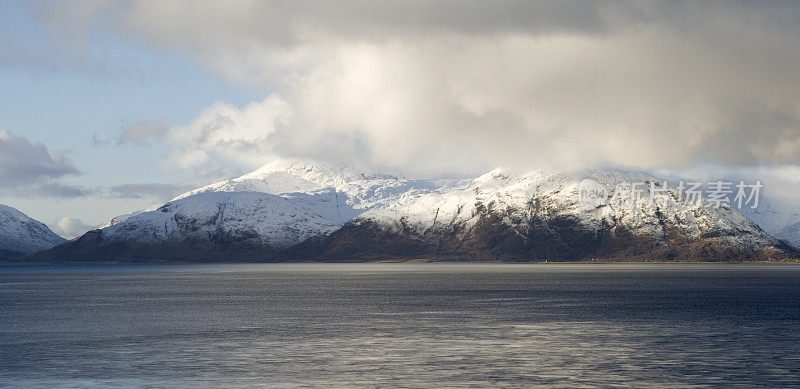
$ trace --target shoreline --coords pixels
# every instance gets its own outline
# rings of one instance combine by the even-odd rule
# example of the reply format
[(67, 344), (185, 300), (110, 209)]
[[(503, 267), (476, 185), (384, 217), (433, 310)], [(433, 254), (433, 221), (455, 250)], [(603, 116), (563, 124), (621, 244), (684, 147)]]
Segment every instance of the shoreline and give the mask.
[(382, 264), (456, 264), (469, 265), (473, 264), (496, 265), (651, 265), (689, 265), (693, 264), (712, 265), (751, 265), (755, 264), (772, 265), (800, 265), (800, 260), (774, 261), (663, 261), (624, 261), (602, 260), (570, 261), (536, 261), (524, 262), (494, 261), (465, 261), (418, 259), (386, 259), (388, 260), (342, 261), (282, 261), (260, 262), (251, 261), (209, 262), (174, 261), (141, 261), (79, 262), (32, 262), (28, 261), (12, 262), (0, 262), (0, 268), (6, 266), (70, 266), (93, 265), (215, 265), (359, 265)]

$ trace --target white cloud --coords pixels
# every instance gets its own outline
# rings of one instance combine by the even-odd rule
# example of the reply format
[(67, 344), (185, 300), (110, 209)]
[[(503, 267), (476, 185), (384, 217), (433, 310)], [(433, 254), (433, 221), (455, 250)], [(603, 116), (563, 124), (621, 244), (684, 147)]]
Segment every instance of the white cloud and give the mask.
[(287, 126), (292, 113), (286, 102), (275, 96), (271, 96), (260, 102), (252, 103), (240, 109), (229, 104), (218, 102), (207, 108), (188, 125), (172, 129), (169, 134), (169, 141), (176, 145), (176, 149), (170, 159), (180, 167), (189, 167), (201, 165), (218, 164), (258, 165), (274, 154), (275, 142), (271, 139), (276, 133), (290, 131)]
[(49, 226), (55, 233), (67, 239), (71, 239), (82, 235), (94, 227), (87, 224), (77, 218), (69, 217), (65, 216), (60, 218)]
[(156, 48), (189, 54), (235, 82), (263, 88), (270, 97), (241, 108), (222, 103), (211, 105), (188, 125), (170, 130), (166, 140), (176, 146), (172, 160), (184, 167), (258, 166), (275, 155), (297, 155), (377, 165), (420, 174), (458, 174), (479, 172), (498, 165), (606, 165), (642, 168), (678, 168), (703, 163), (736, 166), (800, 163), (800, 78), (796, 77), (796, 64), (800, 62), (800, 7), (793, 3), (606, 1), (589, 2), (447, 1), (370, 2), (352, 1), (324, 3), (300, 1), (184, 2), (134, 1), (104, 8), (105, 28), (119, 30)]

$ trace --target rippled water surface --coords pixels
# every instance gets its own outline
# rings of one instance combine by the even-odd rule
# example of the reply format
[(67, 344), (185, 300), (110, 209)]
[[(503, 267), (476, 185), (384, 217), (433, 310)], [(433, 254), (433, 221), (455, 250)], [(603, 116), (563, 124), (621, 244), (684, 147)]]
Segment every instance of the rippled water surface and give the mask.
[(420, 264), (280, 265), (91, 266), (0, 266), (0, 387), (84, 387), (191, 387), (316, 386), (320, 387), (577, 386), (725, 386), (732, 382), (747, 386), (794, 386), (800, 382), (800, 265), (545, 265)]

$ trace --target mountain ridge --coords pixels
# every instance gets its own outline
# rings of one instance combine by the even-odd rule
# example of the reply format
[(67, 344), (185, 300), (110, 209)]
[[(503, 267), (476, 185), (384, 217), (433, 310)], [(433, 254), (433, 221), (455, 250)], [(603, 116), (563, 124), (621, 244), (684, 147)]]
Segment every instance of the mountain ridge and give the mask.
[[(706, 199), (697, 204), (682, 204), (675, 189), (665, 187), (657, 201), (649, 204), (625, 204), (614, 189), (628, 180), (650, 184), (662, 181), (648, 174), (596, 169), (566, 172), (544, 169), (515, 174), (499, 168), (473, 179), (414, 179), (303, 160), (281, 160), (245, 175), (188, 192), (155, 209), (123, 216), (79, 238), (31, 257), (38, 260), (113, 261), (183, 260), (188, 261), (265, 261), (310, 260), (337, 261), (426, 258), (437, 260), (514, 261), (573, 260), (777, 260), (797, 258), (797, 253), (728, 206), (713, 208)], [(609, 194), (599, 204), (586, 208), (578, 197), (579, 186), (588, 178)]]

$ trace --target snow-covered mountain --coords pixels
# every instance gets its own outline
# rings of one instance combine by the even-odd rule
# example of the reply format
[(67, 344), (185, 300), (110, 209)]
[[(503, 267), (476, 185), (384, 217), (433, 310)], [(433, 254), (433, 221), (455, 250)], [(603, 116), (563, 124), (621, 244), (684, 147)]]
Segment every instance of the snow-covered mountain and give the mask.
[[(673, 187), (662, 193), (662, 180), (645, 174), (608, 171), (585, 171), (569, 173), (541, 170), (515, 175), (496, 170), (472, 180), (466, 187), (443, 193), (403, 199), (389, 206), (370, 210), (360, 215), (329, 237), (323, 256), (330, 258), (360, 256), (364, 258), (379, 258), (400, 252), (407, 256), (429, 257), (433, 252), (439, 257), (451, 259), (497, 259), (511, 261), (523, 260), (571, 259), (660, 260), (671, 259), (694, 260), (729, 260), (778, 258), (784, 256), (787, 248), (748, 219), (725, 205), (716, 209), (704, 199), (696, 204), (678, 200), (678, 191)], [(587, 208), (579, 201), (578, 192), (582, 181), (589, 178), (593, 184), (604, 188), (608, 195), (600, 204)], [(644, 185), (638, 202), (630, 201), (629, 191), (616, 189), (626, 184), (639, 183)], [(650, 204), (648, 184), (655, 184), (654, 201)], [(371, 240), (383, 243), (365, 246), (361, 242)]]
[(4, 205), (0, 205), (0, 261), (17, 259), (19, 257), (52, 247), (65, 242), (65, 239), (52, 232), (46, 225), (29, 217), (17, 209)]
[(157, 259), (212, 260), (226, 255), (232, 260), (276, 259), (285, 250), (309, 239), (324, 236), (337, 230), (354, 217), (369, 209), (386, 206), (403, 197), (447, 191), (468, 181), (460, 180), (413, 180), (385, 174), (357, 170), (338, 165), (302, 160), (279, 160), (247, 175), (217, 183), (185, 193), (156, 209), (123, 215), (71, 242), (44, 255), (49, 259), (90, 260), (134, 259), (147, 258)]
[[(263, 260), (267, 261), (313, 259), (330, 260), (354, 260), (422, 257), (434, 259), (505, 260), (509, 261), (606, 259), (623, 260), (720, 260), (781, 259), (795, 256), (793, 251), (765, 233), (751, 221), (729, 207), (712, 208), (707, 203), (689, 204), (678, 201), (676, 189), (665, 190), (653, 203), (624, 201), (625, 191), (614, 191), (620, 184), (660, 182), (655, 176), (611, 171), (561, 172), (541, 169), (519, 175), (497, 170), (473, 179), (412, 179), (304, 160), (280, 160), (244, 176), (220, 182), (184, 194), (156, 209), (125, 215), (73, 241), (38, 255), (40, 259), (61, 260)], [(577, 197), (581, 182), (586, 178), (609, 193), (595, 206), (587, 208)]]

